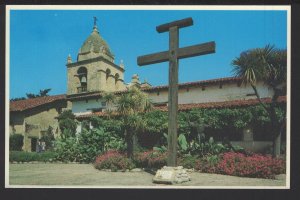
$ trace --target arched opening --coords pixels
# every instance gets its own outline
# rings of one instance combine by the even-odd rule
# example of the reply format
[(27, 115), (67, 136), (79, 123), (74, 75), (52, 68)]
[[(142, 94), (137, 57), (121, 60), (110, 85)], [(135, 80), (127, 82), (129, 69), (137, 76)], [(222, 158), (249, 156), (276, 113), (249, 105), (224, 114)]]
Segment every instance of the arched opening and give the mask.
[(87, 91), (87, 69), (84, 67), (80, 67), (77, 72), (77, 76), (78, 76), (80, 82), (80, 86), (77, 88), (78, 92), (78, 93)]
[(115, 84), (117, 84), (117, 80), (118, 81), (120, 76), (119, 75), (117, 72), (115, 75)]
[(106, 71), (106, 81), (108, 81), (108, 79), (111, 73), (111, 71), (112, 70), (108, 69)]

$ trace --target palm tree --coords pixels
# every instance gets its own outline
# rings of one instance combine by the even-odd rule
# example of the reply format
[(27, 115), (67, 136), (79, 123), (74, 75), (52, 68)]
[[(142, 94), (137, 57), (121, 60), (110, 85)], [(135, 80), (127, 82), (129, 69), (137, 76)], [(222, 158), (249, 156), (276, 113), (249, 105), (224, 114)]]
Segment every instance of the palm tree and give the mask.
[[(279, 96), (286, 94), (287, 63), (287, 53), (285, 49), (277, 49), (273, 46), (267, 45), (263, 48), (257, 48), (246, 51), (241, 53), (239, 57), (232, 61), (233, 68), (234, 66), (233, 72), (237, 77), (241, 77), (244, 84), (250, 84), (254, 91), (256, 96), (260, 103), (267, 112), (270, 118), (271, 124), (271, 131), (273, 135), (273, 156), (276, 157), (280, 155), (280, 142), (282, 125), (285, 123), (285, 120), (278, 119), (276, 113), (275, 109), (277, 104), (277, 100)], [(257, 90), (257, 81), (263, 81), (265, 85), (273, 89), (273, 93), (272, 100), (270, 106), (266, 106), (261, 100), (260, 96)]]
[(123, 126), (125, 138), (127, 145), (127, 156), (132, 157), (135, 144), (136, 144), (136, 132), (141, 129), (146, 125), (138, 113), (140, 113), (148, 111), (152, 109), (152, 105), (147, 95), (135, 87), (131, 87), (127, 92), (120, 95), (119, 96), (115, 95), (107, 95), (108, 99), (115, 104), (116, 110), (120, 116), (123, 122)]

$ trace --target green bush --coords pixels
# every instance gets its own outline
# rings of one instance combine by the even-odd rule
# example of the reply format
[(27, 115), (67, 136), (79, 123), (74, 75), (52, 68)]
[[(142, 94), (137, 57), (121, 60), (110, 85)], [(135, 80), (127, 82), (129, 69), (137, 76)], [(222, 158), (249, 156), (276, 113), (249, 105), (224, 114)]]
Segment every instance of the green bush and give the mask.
[(200, 158), (198, 156), (194, 156), (187, 154), (185, 155), (184, 155), (178, 158), (177, 165), (179, 166), (183, 166), (185, 168), (190, 169), (195, 168), (196, 161)]
[(109, 151), (105, 153), (96, 157), (95, 161), (94, 166), (96, 169), (110, 169), (113, 171), (121, 170), (125, 171), (127, 169), (133, 169), (135, 166), (131, 159), (127, 158), (126, 155), (120, 153), (116, 151)]
[(53, 131), (53, 128), (50, 126), (49, 126), (46, 132), (42, 134), (41, 141), (44, 141), (46, 146), (46, 150), (53, 150), (54, 143), (55, 139)]
[(50, 152), (47, 151), (42, 153), (32, 152), (14, 151), (10, 151), (9, 154), (9, 161), (11, 162), (15, 161), (16, 162), (28, 162), (35, 161), (46, 162), (55, 160), (56, 155), (55, 152)]
[(166, 165), (167, 165), (167, 153), (159, 151), (152, 150), (150, 151), (135, 153), (133, 157), (133, 160), (136, 166), (142, 168), (153, 168), (157, 169), (161, 168)]
[(67, 137), (69, 138), (64, 138), (56, 140), (55, 143), (55, 147), (54, 149), (56, 153), (56, 159), (60, 161), (67, 162), (69, 161), (74, 162), (78, 161), (81, 159), (80, 148), (81, 148), (78, 144), (78, 142), (76, 138), (74, 137)]
[(126, 147), (124, 141), (116, 135), (111, 132), (107, 132), (102, 128), (96, 128), (91, 130), (84, 130), (77, 136), (79, 137), (74, 137), (62, 138), (56, 141), (55, 150), (57, 153), (57, 159), (62, 161), (81, 162), (89, 163), (94, 161), (96, 156), (111, 149), (123, 151)]
[(64, 138), (70, 137), (74, 137), (76, 132), (77, 127), (77, 123), (75, 119), (75, 115), (73, 114), (71, 110), (65, 110), (67, 111), (63, 111), (58, 117), (59, 127), (61, 131), (61, 137)]
[(207, 155), (199, 159), (195, 162), (195, 169), (201, 172), (208, 173), (216, 173), (217, 171), (217, 166), (220, 160), (220, 159), (219, 155)]
[(9, 147), (10, 151), (22, 151), (23, 143), (24, 136), (21, 134), (12, 134), (11, 136), (10, 134), (9, 143)]

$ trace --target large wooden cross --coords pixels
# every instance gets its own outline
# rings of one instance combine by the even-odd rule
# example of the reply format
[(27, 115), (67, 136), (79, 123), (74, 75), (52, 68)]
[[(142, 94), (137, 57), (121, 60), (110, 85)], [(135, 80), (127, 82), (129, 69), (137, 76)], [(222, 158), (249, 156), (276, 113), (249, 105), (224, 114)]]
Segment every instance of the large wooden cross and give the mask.
[(191, 46), (182, 48), (179, 48), (179, 28), (182, 28), (193, 25), (193, 21), (191, 17), (184, 19), (157, 26), (156, 29), (158, 33), (169, 32), (169, 50), (157, 53), (141, 56), (137, 58), (137, 62), (139, 66), (147, 65), (162, 62), (169, 61), (169, 83), (168, 106), (168, 160), (167, 162), (168, 166), (176, 166), (177, 148), (177, 127), (178, 97), (178, 59), (208, 54), (215, 52), (215, 42), (210, 42)]

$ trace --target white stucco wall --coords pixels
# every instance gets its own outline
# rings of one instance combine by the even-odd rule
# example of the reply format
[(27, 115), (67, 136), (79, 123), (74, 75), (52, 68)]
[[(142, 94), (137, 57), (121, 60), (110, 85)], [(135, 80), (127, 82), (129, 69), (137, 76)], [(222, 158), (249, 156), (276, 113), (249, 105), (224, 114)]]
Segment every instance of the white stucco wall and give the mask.
[[(247, 96), (247, 94), (255, 94), (251, 86), (245, 86), (243, 85), (239, 86), (235, 83), (231, 83), (229, 84), (224, 84), (221, 89), (218, 85), (214, 85), (206, 86), (204, 91), (201, 86), (197, 86), (191, 87), (187, 90), (188, 89), (179, 89), (179, 93), (178, 102), (180, 104), (199, 103), (212, 102), (220, 102), (225, 101), (236, 100), (256, 98), (256, 96)], [(149, 97), (154, 103), (167, 102), (168, 100), (168, 90), (167, 89), (160, 91), (158, 96), (158, 91), (148, 92)], [(265, 87), (261, 82), (257, 87), (259, 93), (261, 98), (268, 97), (272, 97), (272, 91)]]
[[(220, 89), (219, 84), (206, 86), (204, 91), (201, 86), (195, 86), (191, 87), (187, 90), (186, 88), (182, 89), (179, 89), (179, 98), (178, 100), (179, 104), (201, 103), (212, 102), (218, 102), (236, 100), (243, 100), (247, 99), (256, 98), (256, 96), (252, 95), (253, 96), (246, 95), (249, 94), (255, 94), (251, 86), (243, 86), (245, 85), (238, 86), (237, 83), (228, 83), (223, 85)], [(72, 107), (72, 111), (75, 115), (79, 115), (91, 113), (93, 112), (89, 109), (101, 108), (105, 108), (100, 103), (104, 100), (98, 99), (91, 99), (86, 102), (85, 100), (81, 101), (74, 101)], [(153, 103), (164, 103), (168, 101), (168, 89), (163, 89), (165, 90), (159, 91), (159, 96), (157, 91), (147, 92), (149, 96)], [(260, 82), (257, 86), (258, 91), (261, 97), (261, 98), (273, 96), (271, 95), (274, 93), (261, 83)], [(113, 107), (109, 108), (113, 110)]]
[(89, 109), (101, 108), (105, 108), (101, 105), (101, 99), (88, 99), (90, 100), (77, 101), (73, 101), (72, 104), (72, 112), (76, 115), (87, 114), (92, 112), (93, 111)]

